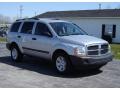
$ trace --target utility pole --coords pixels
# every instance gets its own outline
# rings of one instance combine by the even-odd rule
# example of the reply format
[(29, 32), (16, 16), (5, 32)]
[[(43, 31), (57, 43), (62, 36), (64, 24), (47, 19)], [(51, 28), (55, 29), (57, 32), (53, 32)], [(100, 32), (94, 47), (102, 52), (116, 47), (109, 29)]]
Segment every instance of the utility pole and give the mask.
[(101, 10), (101, 6), (103, 5), (99, 4), (99, 10)]
[(20, 6), (20, 18), (22, 18), (23, 10), (23, 6), (21, 4)]

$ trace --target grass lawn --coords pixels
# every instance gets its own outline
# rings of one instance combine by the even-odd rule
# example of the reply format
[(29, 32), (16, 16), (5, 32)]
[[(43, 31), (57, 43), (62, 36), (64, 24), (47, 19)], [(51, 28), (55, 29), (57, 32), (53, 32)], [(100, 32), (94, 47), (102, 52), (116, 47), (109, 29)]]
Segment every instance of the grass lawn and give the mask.
[(111, 44), (111, 48), (113, 53), (115, 57), (115, 59), (120, 59), (120, 44)]
[(0, 42), (5, 42), (6, 40), (6, 38), (0, 37)]

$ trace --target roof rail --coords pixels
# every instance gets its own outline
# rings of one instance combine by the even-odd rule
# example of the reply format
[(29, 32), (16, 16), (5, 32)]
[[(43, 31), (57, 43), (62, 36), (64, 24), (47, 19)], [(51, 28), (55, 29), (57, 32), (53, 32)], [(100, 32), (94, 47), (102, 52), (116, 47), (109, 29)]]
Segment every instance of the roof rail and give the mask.
[(26, 18), (22, 19), (18, 19), (15, 21), (26, 20), (39, 20), (39, 18)]
[(52, 18), (52, 20), (60, 20), (62, 19), (56, 18)]

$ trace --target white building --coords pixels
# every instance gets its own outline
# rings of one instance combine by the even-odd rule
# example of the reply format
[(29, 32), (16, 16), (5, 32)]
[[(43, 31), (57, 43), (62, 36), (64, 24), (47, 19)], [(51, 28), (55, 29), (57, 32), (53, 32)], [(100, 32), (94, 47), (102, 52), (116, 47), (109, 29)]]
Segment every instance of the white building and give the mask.
[(96, 37), (103, 38), (105, 38), (105, 36), (109, 36), (108, 35), (112, 37), (112, 42), (116, 43), (120, 43), (120, 9), (104, 9), (100, 10), (84, 10), (68, 11), (56, 11), (48, 12), (41, 14), (37, 16), (34, 17), (41, 18), (56, 18), (70, 21), (75, 23), (81, 27), (83, 29), (90, 35), (92, 35)]

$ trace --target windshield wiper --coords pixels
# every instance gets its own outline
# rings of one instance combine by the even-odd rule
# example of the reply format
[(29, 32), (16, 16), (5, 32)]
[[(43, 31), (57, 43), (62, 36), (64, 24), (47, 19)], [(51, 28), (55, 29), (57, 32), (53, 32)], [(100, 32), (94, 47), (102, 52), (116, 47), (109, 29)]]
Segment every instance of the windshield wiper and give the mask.
[(79, 33), (77, 34), (69, 34), (72, 35), (84, 35)]
[(70, 36), (68, 35), (58, 35), (61, 36)]

